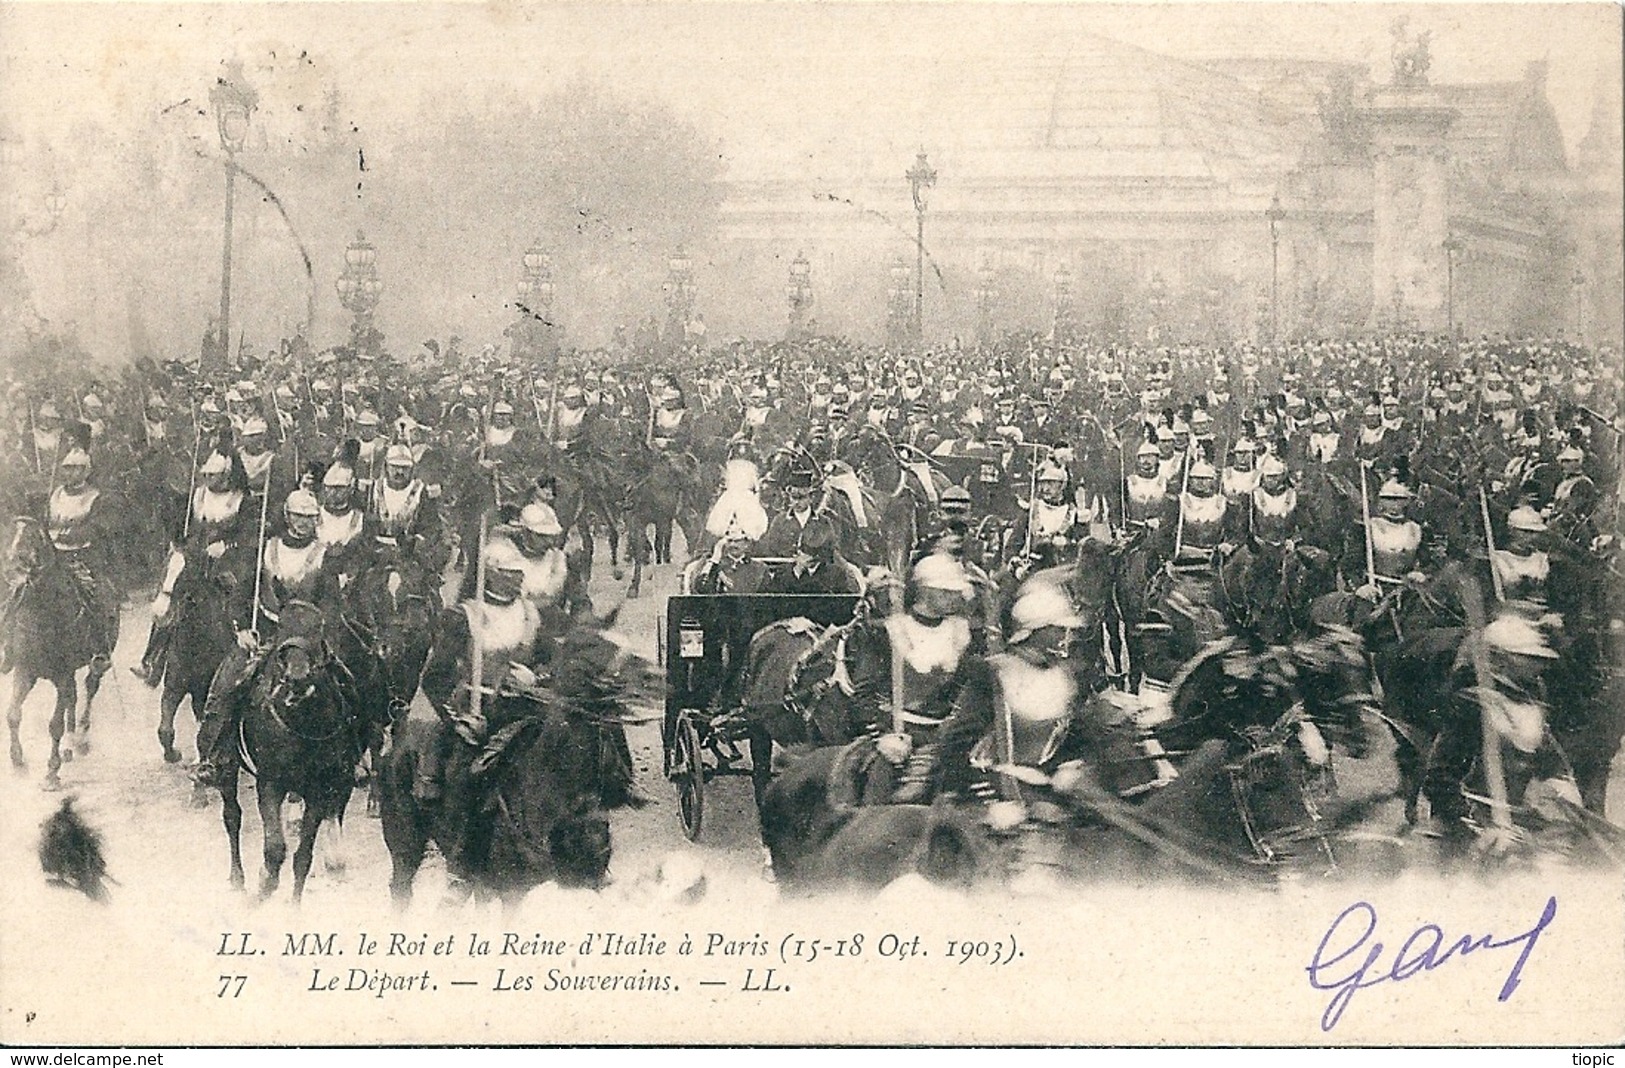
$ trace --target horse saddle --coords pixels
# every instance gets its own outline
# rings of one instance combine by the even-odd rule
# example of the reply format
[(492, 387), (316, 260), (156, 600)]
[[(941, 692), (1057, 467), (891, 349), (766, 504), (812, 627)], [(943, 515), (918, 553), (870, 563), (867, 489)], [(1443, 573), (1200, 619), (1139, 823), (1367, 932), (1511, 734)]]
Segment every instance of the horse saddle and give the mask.
[(491, 734), (472, 763), (470, 770), (471, 778), (477, 783), (487, 783), (495, 780), (494, 772), (502, 766), (512, 754), (522, 753), (540, 732), (543, 722), (541, 716), (528, 716), (509, 723)]

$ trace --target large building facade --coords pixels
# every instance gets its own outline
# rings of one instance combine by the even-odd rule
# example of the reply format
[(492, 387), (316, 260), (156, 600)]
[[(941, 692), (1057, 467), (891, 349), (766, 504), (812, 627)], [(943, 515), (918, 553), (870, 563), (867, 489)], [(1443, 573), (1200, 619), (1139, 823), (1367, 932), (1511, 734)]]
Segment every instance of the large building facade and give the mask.
[[(1502, 84), (1432, 84), (1425, 42), (1395, 46), (1393, 75), (1375, 82), (1363, 66), (1297, 59), (1182, 62), (1101, 37), (1071, 37), (1052, 54), (970, 59), (934, 88), (918, 116), (919, 141), (864, 140), (860, 121), (849, 138), (826, 138), (800, 158), (733, 179), (725, 206), (722, 240), (710, 259), (718, 282), (780, 274), (799, 250), (812, 262), (816, 324), (834, 332), (884, 337), (893, 273), (908, 275), (904, 304), (913, 302), (916, 218), (904, 172), (922, 148), (940, 175), (925, 214), (924, 340), (1053, 326), (1058, 299), (1077, 333), (1104, 340), (1253, 339), (1353, 332), (1399, 324), (1470, 332), (1576, 333), (1595, 340), (1617, 339), (1622, 321), (1620, 119), (1617, 86), (1599, 91), (1591, 130), (1570, 161), (1546, 90), (1543, 63)], [(729, 309), (750, 320), (773, 314), (765, 307)]]

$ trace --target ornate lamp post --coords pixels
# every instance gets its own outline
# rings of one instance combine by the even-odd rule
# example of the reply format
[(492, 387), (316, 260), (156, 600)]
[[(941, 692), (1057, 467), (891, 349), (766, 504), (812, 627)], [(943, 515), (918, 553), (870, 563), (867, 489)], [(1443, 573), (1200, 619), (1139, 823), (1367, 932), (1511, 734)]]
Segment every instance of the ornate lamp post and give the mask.
[(813, 293), (810, 278), (811, 265), (802, 251), (790, 264), (786, 293), (788, 308), (788, 322), (787, 339), (796, 340), (805, 336), (807, 327), (807, 315), (813, 304)]
[(219, 140), (226, 153), (225, 169), (226, 177), (220, 304), (218, 322), (219, 350), (224, 358), (229, 352), (233, 218), (236, 157), (245, 145), (251, 115), (257, 106), (258, 94), (244, 82), (240, 63), (234, 61), (228, 65), (226, 76), (218, 78), (210, 91), (210, 100), (215, 112)]
[(668, 276), (662, 287), (668, 307), (668, 319), (666, 337), (668, 345), (674, 344), (679, 348), (685, 347), (696, 294), (693, 278), (693, 262), (680, 244), (668, 261)]
[(907, 265), (902, 256), (897, 256), (890, 269), (891, 283), (888, 293), (887, 344), (891, 349), (900, 350), (907, 347), (910, 311), (909, 273)]
[(978, 316), (977, 336), (979, 344), (984, 347), (991, 346), (993, 339), (992, 307), (996, 294), (994, 287), (994, 270), (991, 262), (984, 261), (978, 271), (977, 284), (974, 292), (977, 304)]
[(905, 174), (910, 184), (911, 195), (916, 214), (917, 225), (915, 286), (911, 334), (914, 342), (917, 346), (923, 338), (923, 245), (924, 222), (930, 191), (934, 186), (938, 175), (935, 169), (930, 166), (923, 148), (917, 155), (914, 165)]
[(1279, 226), (1286, 214), (1280, 202), (1279, 196), (1275, 195), (1265, 214), (1269, 225), (1272, 259), (1270, 299), (1270, 338), (1272, 342), (1277, 339), (1279, 324), (1279, 285), (1278, 258)]
[(1446, 302), (1448, 332), (1452, 338), (1456, 333), (1454, 309), (1454, 270), (1455, 258), (1462, 248), (1461, 242), (1452, 235), (1447, 237), (1442, 246), (1446, 254), (1447, 280)]
[(373, 326), (372, 314), (378, 303), (383, 288), (376, 266), (376, 248), (365, 239), (363, 232), (358, 231), (355, 240), (348, 245), (344, 254), (345, 268), (337, 280), (336, 287), (342, 305), (354, 315), (352, 327), (352, 344), (358, 353), (377, 354), (378, 338)]
[(1064, 261), (1057, 266), (1053, 277), (1054, 293), (1054, 311), (1053, 334), (1056, 344), (1063, 344), (1071, 341), (1074, 328), (1074, 313), (1071, 270), (1068, 264)]

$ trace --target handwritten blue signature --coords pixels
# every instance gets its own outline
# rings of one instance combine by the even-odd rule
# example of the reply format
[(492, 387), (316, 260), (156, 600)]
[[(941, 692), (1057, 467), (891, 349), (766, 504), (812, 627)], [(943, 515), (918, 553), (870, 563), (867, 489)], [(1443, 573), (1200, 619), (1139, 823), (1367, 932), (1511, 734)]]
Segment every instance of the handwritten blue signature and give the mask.
[(1539, 938), (1556, 916), (1557, 900), (1550, 896), (1537, 922), (1527, 932), (1498, 940), (1491, 933), (1480, 936), (1464, 935), (1447, 946), (1442, 928), (1432, 923), (1423, 924), (1409, 935), (1394, 956), (1390, 967), (1374, 970), (1385, 948), (1381, 941), (1371, 942), (1362, 963), (1351, 969), (1346, 963), (1369, 942), (1377, 927), (1377, 911), (1372, 905), (1362, 901), (1352, 904), (1338, 915), (1320, 942), (1306, 971), (1314, 989), (1335, 991), (1320, 1021), (1323, 1031), (1331, 1031), (1339, 1021), (1356, 991), (1390, 981), (1401, 981), (1442, 966), (1458, 955), (1463, 956), (1479, 950), (1504, 948), (1521, 944), (1522, 949), (1507, 975), (1497, 1000), (1505, 1003), (1520, 984), (1521, 974)]

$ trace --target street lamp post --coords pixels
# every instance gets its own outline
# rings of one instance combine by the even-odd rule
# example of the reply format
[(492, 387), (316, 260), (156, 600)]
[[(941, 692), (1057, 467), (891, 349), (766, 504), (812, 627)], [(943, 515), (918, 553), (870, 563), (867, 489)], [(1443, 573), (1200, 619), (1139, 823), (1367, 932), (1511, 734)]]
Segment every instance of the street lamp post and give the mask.
[(1279, 325), (1278, 313), (1279, 309), (1278, 258), (1279, 226), (1286, 214), (1280, 202), (1279, 196), (1275, 195), (1265, 214), (1269, 224), (1272, 256), (1272, 266), (1270, 300), (1270, 341), (1275, 341), (1278, 335)]
[(1147, 302), (1151, 313), (1152, 323), (1150, 338), (1153, 342), (1163, 341), (1163, 325), (1166, 321), (1167, 297), (1166, 283), (1159, 272), (1154, 272), (1149, 280)]
[(975, 292), (978, 314), (977, 336), (979, 344), (984, 347), (991, 346), (993, 339), (992, 305), (995, 298), (994, 281), (994, 270), (991, 262), (984, 261), (978, 271), (978, 279)]
[(1454, 312), (1454, 270), (1455, 258), (1462, 248), (1461, 242), (1452, 234), (1443, 242), (1443, 249), (1446, 254), (1447, 276), (1447, 327), (1449, 335), (1454, 338), (1456, 334), (1456, 322)]
[(899, 255), (894, 261), (890, 269), (891, 284), (888, 293), (887, 324), (887, 343), (893, 350), (900, 350), (906, 347), (910, 313), (909, 272), (903, 257)]
[(1574, 296), (1574, 330), (1576, 341), (1583, 341), (1584, 315), (1584, 287), (1587, 280), (1580, 270), (1576, 269), (1571, 279)]
[(912, 325), (912, 339), (917, 346), (923, 338), (923, 263), (924, 247), (923, 242), (924, 220), (931, 188), (936, 184), (937, 171), (929, 165), (923, 148), (917, 155), (914, 165), (906, 172), (917, 220), (916, 260), (915, 283)]
[(244, 82), (240, 63), (234, 61), (228, 65), (226, 76), (218, 77), (210, 92), (210, 99), (214, 109), (220, 143), (226, 154), (225, 166), (226, 182), (219, 318), (219, 349), (223, 357), (229, 357), (230, 316), (234, 194), (236, 166), (235, 159), (246, 143), (250, 116), (257, 106), (258, 94)]
[(787, 337), (790, 341), (805, 337), (807, 326), (807, 315), (813, 303), (813, 295), (810, 277), (811, 266), (803, 251), (798, 253), (797, 257), (791, 262), (786, 290), (789, 318)]
[(377, 336), (373, 326), (372, 316), (381, 296), (382, 283), (377, 272), (375, 247), (358, 231), (355, 240), (348, 245), (344, 254), (345, 268), (335, 283), (342, 305), (354, 315), (352, 327), (352, 345), (357, 353), (377, 354)]
[(667, 339), (669, 344), (674, 340), (679, 349), (686, 347), (689, 327), (696, 293), (693, 277), (693, 261), (680, 244), (668, 262), (668, 277), (663, 286), (668, 307)]
[(1057, 267), (1053, 275), (1054, 295), (1054, 312), (1053, 335), (1056, 345), (1068, 343), (1072, 337), (1074, 322), (1072, 284), (1072, 277), (1069, 264), (1063, 260)]

